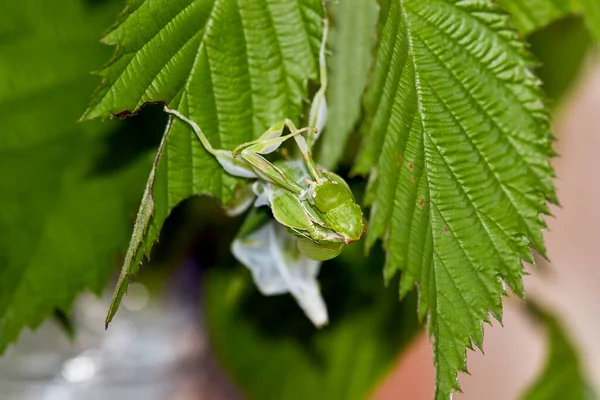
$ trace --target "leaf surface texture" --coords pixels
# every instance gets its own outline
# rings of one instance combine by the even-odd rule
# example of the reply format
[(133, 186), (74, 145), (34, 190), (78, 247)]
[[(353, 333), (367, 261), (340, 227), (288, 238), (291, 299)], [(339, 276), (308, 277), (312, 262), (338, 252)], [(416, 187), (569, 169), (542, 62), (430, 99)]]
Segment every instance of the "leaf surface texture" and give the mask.
[(491, 314), (501, 320), (501, 300), (505, 283), (518, 295), (523, 296), (522, 259), (531, 262), (530, 246), (545, 254), (541, 230), (546, 227), (540, 215), (548, 213), (546, 201), (555, 199), (549, 158), (553, 153), (547, 115), (541, 99), (538, 80), (530, 72), (531, 61), (508, 22), (508, 17), (486, 1), (394, 0), (383, 4), (375, 73), (366, 95), (367, 116), (362, 151), (354, 168), (357, 173), (371, 173), (368, 198), (371, 208), (367, 247), (381, 237), (388, 253), (384, 273), (388, 281), (398, 270), (402, 270), (400, 292), (402, 297), (416, 285), (420, 291), (419, 316), (426, 319), (432, 336), (436, 369), (436, 398), (448, 398), (453, 390), (459, 390), (456, 371), (466, 371), (465, 349), (483, 345), (483, 324)]
[[(298, 120), (307, 95), (306, 84), (309, 79), (318, 80), (318, 54), (322, 32), (323, 7), (320, 0), (241, 0), (182, 0), (162, 1), (131, 1), (115, 26), (103, 39), (106, 44), (117, 45), (117, 50), (111, 61), (99, 73), (106, 80), (96, 93), (83, 119), (133, 112), (148, 102), (162, 102), (197, 122), (214, 148), (231, 150), (240, 144), (255, 139), (273, 124), (285, 118)], [(168, 127), (143, 199), (134, 233), (109, 318), (114, 314), (131, 276), (137, 269), (144, 255), (148, 255), (166, 218), (174, 206), (188, 197), (201, 194), (214, 196), (226, 207), (232, 206), (241, 194), (242, 180), (234, 178), (224, 172), (213, 157), (202, 146), (189, 127), (178, 121), (173, 121)]]

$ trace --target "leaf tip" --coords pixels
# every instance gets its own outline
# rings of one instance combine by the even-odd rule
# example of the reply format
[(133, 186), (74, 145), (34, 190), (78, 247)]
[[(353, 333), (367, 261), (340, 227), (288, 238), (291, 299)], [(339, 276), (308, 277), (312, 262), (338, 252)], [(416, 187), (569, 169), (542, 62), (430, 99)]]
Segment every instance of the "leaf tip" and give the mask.
[(105, 321), (105, 329), (107, 329), (109, 325), (119, 308), (122, 299), (127, 290), (129, 284), (130, 276), (129, 274), (125, 274), (120, 277), (111, 302)]
[(89, 107), (84, 112), (81, 116), (77, 121), (77, 123), (81, 123), (83, 122), (90, 121), (99, 117), (101, 115), (97, 112), (96, 112), (95, 108)]

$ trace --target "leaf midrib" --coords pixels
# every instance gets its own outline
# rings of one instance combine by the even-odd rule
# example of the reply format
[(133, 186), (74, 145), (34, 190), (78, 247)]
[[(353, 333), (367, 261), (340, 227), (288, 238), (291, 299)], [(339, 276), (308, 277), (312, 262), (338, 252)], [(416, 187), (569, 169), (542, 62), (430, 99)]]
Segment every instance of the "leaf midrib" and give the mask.
[[(522, 215), (505, 183), (498, 177), (497, 173), (491, 166), (489, 161), (474, 142), (456, 116), (435, 90), (430, 86), (432, 93), (434, 93), (444, 107), (454, 118), (466, 138), (477, 151), (479, 156), (484, 160), (485, 167), (489, 170), (504, 193), (512, 208), (519, 217), (520, 221), (519, 225), (527, 231), (532, 237), (532, 233), (526, 222), (526, 218)], [(462, 83), (454, 71), (450, 69), (417, 33), (409, 29), (410, 23), (408, 19), (405, 20), (406, 32), (409, 44), (409, 49), (414, 66), (417, 95), (418, 108), (424, 135), (427, 131), (423, 122), (426, 116), (421, 106), (421, 95), (417, 67), (412, 49), (413, 43), (412, 33), (418, 37), (423, 45), (428, 49), (430, 54), (438, 61), (438, 65), (442, 66), (454, 78), (456, 83), (462, 86)], [(470, 195), (464, 190), (464, 186), (458, 178), (436, 144), (437, 150), (452, 173), (461, 190), (467, 197), (471, 205), (476, 212), (484, 230), (487, 231), (479, 213), (482, 213), (473, 201)], [(483, 108), (468, 89), (463, 86), (464, 92), (472, 100), (472, 104), (474, 104), (500, 132), (506, 134), (506, 131), (500, 126), (487, 109)], [(523, 161), (529, 172), (542, 179), (522, 155), (511, 140), (505, 141), (511, 146)], [(479, 65), (487, 69), (491, 73), (488, 66), (483, 63), (479, 58), (467, 49), (465, 49), (471, 56), (479, 62)], [(446, 38), (462, 48), (446, 31), (439, 30), (445, 34)], [(430, 21), (415, 13), (424, 22), (431, 25)], [(403, 17), (408, 18), (404, 7), (402, 7)], [(494, 243), (495, 250), (501, 255), (501, 252)], [(436, 143), (435, 139), (431, 137), (432, 143)], [(516, 97), (513, 99), (520, 105)], [(510, 237), (503, 228), (502, 231)], [(425, 172), (428, 173), (428, 168), (425, 168)], [(510, 92), (514, 97), (514, 92)]]
[[(404, 4), (404, 0), (400, 0), (402, 16), (405, 20), (405, 32), (407, 39), (409, 56), (413, 64), (417, 103), (417, 109), (423, 133), (422, 137), (424, 150), (427, 146), (425, 135), (427, 135), (430, 139), (441, 158), (452, 173), (460, 189), (470, 202), (471, 206), (475, 211), (482, 228), (487, 231), (479, 213), (480, 211), (462, 185), (440, 150), (434, 139), (429, 134), (425, 126), (424, 122), (427, 116), (422, 104), (421, 83), (420, 84), (419, 69), (415, 57), (411, 25)], [(474, 267), (474, 262), (461, 241), (457, 236), (453, 234), (454, 238), (458, 244), (460, 249), (466, 258), (472, 262), (468, 266), (474, 270), (475, 274), (478, 278), (483, 283), (478, 272)], [(429, 191), (429, 185), (426, 186), (430, 203), (429, 211), (429, 225), (433, 219), (432, 208), (437, 206)], [(425, 177), (429, 182), (429, 170), (426, 159), (424, 156), (423, 161)], [(434, 290), (437, 292), (437, 283), (435, 277), (437, 274), (435, 270), (435, 262), (432, 262), (430, 268), (432, 268), (434, 277), (433, 281), (435, 286)], [(432, 241), (432, 246), (435, 255), (436, 241), (435, 235), (431, 231)], [(495, 252), (503, 259), (499, 250), (493, 242)], [(438, 209), (441, 218), (445, 221), (446, 225), (450, 226), (443, 216)], [(408, 246), (406, 250), (405, 258), (408, 259)], [(462, 293), (455, 287), (462, 298)], [(455, 281), (451, 280), (454, 286)], [(437, 313), (437, 303), (435, 308)], [(446, 104), (442, 104), (447, 108)]]

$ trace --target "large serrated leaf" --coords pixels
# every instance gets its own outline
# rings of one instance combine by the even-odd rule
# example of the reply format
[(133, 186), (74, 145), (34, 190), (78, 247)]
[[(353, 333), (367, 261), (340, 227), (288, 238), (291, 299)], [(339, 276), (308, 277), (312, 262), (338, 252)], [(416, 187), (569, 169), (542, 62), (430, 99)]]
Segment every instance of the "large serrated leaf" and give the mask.
[(553, 154), (546, 110), (541, 100), (538, 80), (530, 73), (531, 62), (504, 15), (486, 1), (393, 0), (383, 4), (379, 43), (373, 80), (366, 95), (367, 118), (363, 150), (355, 167), (356, 172), (372, 174), (369, 198), (373, 202), (367, 238), (368, 247), (381, 237), (388, 252), (385, 268), (387, 280), (402, 269), (401, 297), (417, 284), (420, 292), (420, 316), (428, 318), (429, 329), (434, 339), (434, 357), (437, 373), (436, 398), (448, 398), (453, 390), (458, 390), (457, 371), (466, 371), (465, 350), (475, 344), (481, 348), (483, 340), (482, 322), (488, 321), (489, 314), (501, 319), (501, 299), (505, 282), (519, 295), (523, 295), (521, 259), (533, 262), (529, 247), (545, 252), (541, 230), (546, 227), (540, 215), (549, 213), (545, 201), (555, 199), (549, 158)]
[(60, 5), (42, 0), (26, 0), (18, 2), (3, 1), (0, 14), (0, 119), (2, 126), (0, 137), (0, 300), (0, 352), (16, 338), (24, 327), (34, 328), (57, 309), (66, 311), (79, 293), (85, 289), (100, 293), (109, 277), (118, 252), (123, 250), (127, 242), (126, 228), (142, 187), (149, 159), (138, 159), (117, 170), (99, 171), (98, 164), (106, 155), (106, 137), (117, 124), (101, 126), (94, 123), (76, 124), (77, 120), (96, 82), (88, 71), (108, 55), (96, 40), (118, 10), (116, 1), (93, 6), (84, 0), (64, 0)]
[[(281, 1), (187, 0), (155, 1), (131, 1), (115, 28), (103, 38), (105, 43), (119, 46), (112, 60), (100, 73), (106, 79), (95, 95), (83, 119), (132, 112), (148, 102), (162, 102), (196, 121), (215, 148), (230, 149), (257, 137), (271, 125), (284, 118), (298, 119), (306, 93), (306, 81), (318, 78), (317, 59), (322, 32), (323, 7), (320, 0), (285, 0)], [(175, 205), (190, 196), (202, 194), (215, 196), (226, 206), (234, 202), (240, 182), (223, 171), (215, 160), (201, 145), (190, 129), (179, 121), (173, 121), (167, 130), (146, 190), (127, 257), (108, 320), (114, 315), (131, 275), (135, 273), (144, 254), (148, 255), (165, 219)]]

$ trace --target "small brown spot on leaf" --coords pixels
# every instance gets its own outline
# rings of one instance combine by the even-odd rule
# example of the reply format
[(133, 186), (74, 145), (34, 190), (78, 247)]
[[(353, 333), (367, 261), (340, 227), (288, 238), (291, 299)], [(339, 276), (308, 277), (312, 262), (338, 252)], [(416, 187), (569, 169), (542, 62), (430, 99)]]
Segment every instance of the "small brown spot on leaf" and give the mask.
[(399, 155), (397, 159), (398, 164), (401, 164), (403, 160), (403, 159), (402, 155)]
[(444, 228), (444, 232), (448, 232), (449, 229), (446, 225)]
[(414, 169), (414, 164), (412, 163), (409, 164), (409, 169), (412, 169), (410, 170)]
[(414, 176), (412, 177), (411, 178), (411, 182), (414, 183), (416, 182), (416, 180)]
[(125, 110), (116, 114), (113, 114), (113, 116), (119, 118), (119, 119), (123, 119), (133, 114), (132, 112), (128, 110)]
[(425, 201), (424, 202), (424, 198), (421, 198), (419, 202), (420, 206), (423, 206)]

